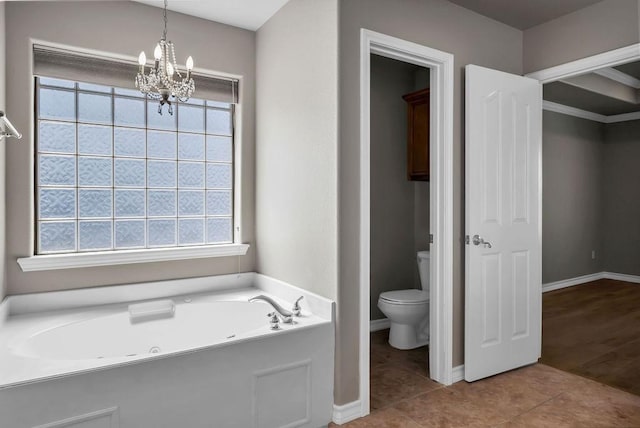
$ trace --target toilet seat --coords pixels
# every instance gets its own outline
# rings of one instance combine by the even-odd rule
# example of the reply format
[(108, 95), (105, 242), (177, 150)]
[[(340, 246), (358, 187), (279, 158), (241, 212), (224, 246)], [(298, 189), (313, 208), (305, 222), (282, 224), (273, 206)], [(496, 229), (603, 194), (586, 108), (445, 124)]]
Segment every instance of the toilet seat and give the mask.
[(427, 291), (416, 289), (408, 289), (404, 290), (395, 290), (381, 293), (378, 299), (387, 302), (385, 303), (404, 305), (414, 305), (423, 304), (429, 302), (429, 294)]

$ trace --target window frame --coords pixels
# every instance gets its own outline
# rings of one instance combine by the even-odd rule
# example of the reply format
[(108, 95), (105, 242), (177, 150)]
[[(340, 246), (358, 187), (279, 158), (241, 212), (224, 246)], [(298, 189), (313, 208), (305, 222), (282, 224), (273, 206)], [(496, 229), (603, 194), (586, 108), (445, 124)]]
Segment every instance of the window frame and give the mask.
[[(238, 256), (247, 254), (250, 245), (242, 243), (241, 227), (242, 215), (242, 184), (241, 180), (242, 148), (242, 107), (240, 101), (236, 104), (231, 103), (232, 136), (233, 140), (232, 151), (232, 242), (221, 244), (207, 244), (205, 238), (205, 244), (179, 246), (176, 240), (176, 246), (127, 249), (115, 249), (115, 242), (112, 243), (114, 248), (102, 251), (80, 251), (78, 247), (72, 252), (37, 254), (38, 242), (38, 224), (40, 220), (38, 214), (39, 187), (36, 164), (39, 154), (36, 144), (39, 118), (38, 107), (39, 86), (37, 76), (33, 76), (33, 90), (34, 124), (32, 142), (33, 154), (32, 158), (34, 175), (31, 189), (34, 203), (31, 211), (32, 227), (33, 256), (18, 258), (17, 261), (23, 272), (34, 271), (141, 263), (216, 257)], [(242, 82), (242, 77), (225, 75), (225, 78), (237, 79), (239, 87)], [(74, 90), (77, 104), (78, 85), (77, 81)], [(112, 105), (115, 98), (113, 88), (110, 94)], [(145, 99), (145, 112), (147, 104), (153, 102), (145, 97), (139, 99)], [(115, 221), (115, 212), (112, 212), (112, 221)], [(148, 123), (145, 123), (145, 131), (148, 131)], [(76, 113), (75, 123), (77, 127), (78, 118)], [(176, 195), (180, 189), (176, 186)], [(206, 212), (203, 218), (206, 224)], [(146, 218), (145, 214), (145, 227), (147, 227)], [(180, 218), (176, 212), (176, 219)], [(206, 185), (204, 190), (206, 198)]]

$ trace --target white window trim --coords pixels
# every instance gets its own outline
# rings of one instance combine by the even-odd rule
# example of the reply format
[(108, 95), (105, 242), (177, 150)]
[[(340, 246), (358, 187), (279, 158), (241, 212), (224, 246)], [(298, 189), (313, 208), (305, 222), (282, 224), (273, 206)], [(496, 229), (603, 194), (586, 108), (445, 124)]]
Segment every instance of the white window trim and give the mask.
[[(242, 201), (243, 188), (242, 179), (242, 137), (242, 105), (242, 94), (234, 109), (235, 128), (234, 133), (234, 182), (233, 195), (234, 201), (233, 228), (233, 243), (226, 244), (204, 245), (181, 247), (146, 248), (127, 250), (117, 250), (36, 255), (25, 257), (17, 258), (17, 262), (23, 272), (29, 272), (107, 266), (193, 259), (240, 256), (246, 255), (251, 244), (241, 243), (243, 239), (242, 218), (243, 220)], [(54, 48), (71, 49), (109, 59), (138, 61), (135, 57), (121, 55), (103, 51), (88, 49), (81, 49), (37, 39), (31, 39), (29, 45), (29, 52), (33, 52), (33, 45), (37, 44)], [(224, 77), (236, 79), (240, 88), (243, 84), (245, 78), (240, 75), (203, 69), (193, 69), (203, 75), (210, 75), (214, 77)], [(31, 182), (31, 199), (35, 198), (35, 183)], [(30, 213), (32, 224), (36, 221), (34, 211)], [(32, 228), (31, 239), (33, 243), (36, 228)], [(35, 93), (31, 92), (31, 98), (34, 99)], [(31, 252), (35, 252), (32, 245)]]
[(222, 245), (211, 245), (187, 247), (177, 247), (148, 249), (118, 250), (94, 252), (38, 255), (16, 259), (23, 272), (42, 271), (75, 268), (106, 266), (191, 259), (245, 255), (249, 248), (250, 244), (226, 244)]

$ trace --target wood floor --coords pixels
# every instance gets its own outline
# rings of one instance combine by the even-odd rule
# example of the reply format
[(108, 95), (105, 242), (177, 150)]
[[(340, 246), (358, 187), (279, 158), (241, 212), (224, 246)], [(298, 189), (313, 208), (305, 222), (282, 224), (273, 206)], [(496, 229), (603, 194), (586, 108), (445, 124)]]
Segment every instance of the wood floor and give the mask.
[(371, 415), (343, 425), (348, 428), (384, 428), (461, 427), (574, 427), (579, 428), (640, 427), (640, 397), (619, 390), (588, 379), (541, 364), (537, 364), (472, 383), (459, 382), (447, 388), (430, 380), (426, 371), (428, 355), (427, 347), (409, 351), (400, 351), (390, 347), (386, 341), (389, 335), (387, 330), (371, 334)]
[(543, 294), (543, 334), (541, 363), (591, 379), (635, 394), (640, 396), (640, 284), (635, 284), (605, 279)]

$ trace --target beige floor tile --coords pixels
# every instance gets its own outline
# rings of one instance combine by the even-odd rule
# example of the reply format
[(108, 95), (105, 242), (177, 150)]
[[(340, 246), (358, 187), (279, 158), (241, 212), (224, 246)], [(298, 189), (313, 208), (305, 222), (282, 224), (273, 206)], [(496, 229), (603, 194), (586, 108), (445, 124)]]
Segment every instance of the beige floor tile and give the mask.
[(458, 391), (451, 388), (442, 388), (399, 403), (393, 407), (416, 422), (423, 427), (485, 427), (497, 425), (510, 419), (493, 408), (487, 407), (470, 400)]
[[(386, 408), (372, 413), (368, 416), (343, 425), (341, 426), (348, 428), (422, 428), (417, 423), (393, 408)], [(337, 425), (329, 425), (331, 427)]]
[(390, 365), (379, 366), (371, 372), (370, 389), (370, 407), (374, 410), (389, 406), (397, 402), (440, 387), (441, 385), (431, 380), (403, 368)]
[(580, 391), (576, 391), (576, 395), (572, 396), (568, 393), (564, 393), (535, 408), (511, 420), (503, 426), (510, 427), (559, 427), (602, 428), (624, 427), (628, 428), (640, 426), (640, 409), (627, 401), (603, 395), (595, 401), (576, 398)]

